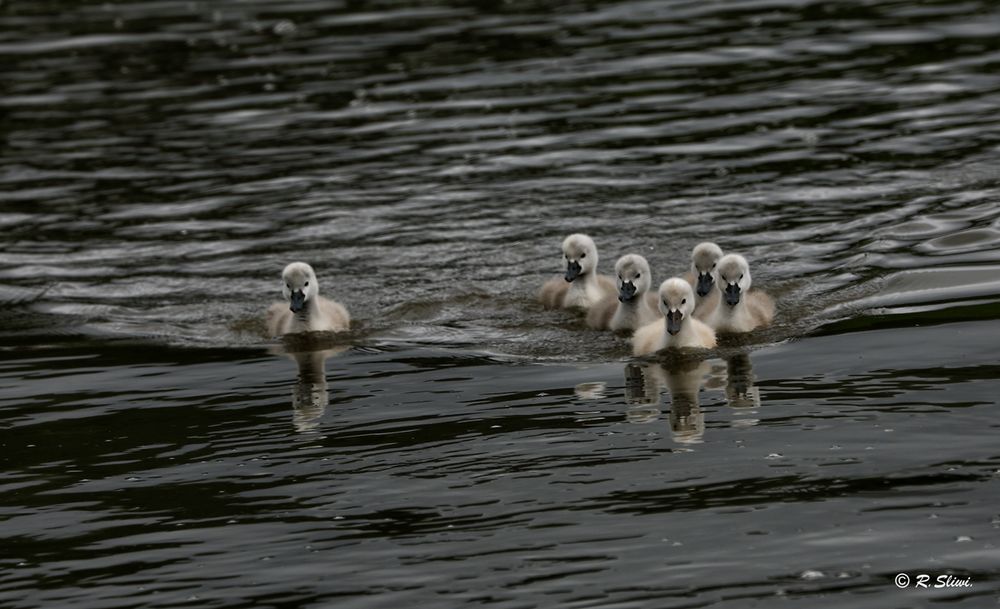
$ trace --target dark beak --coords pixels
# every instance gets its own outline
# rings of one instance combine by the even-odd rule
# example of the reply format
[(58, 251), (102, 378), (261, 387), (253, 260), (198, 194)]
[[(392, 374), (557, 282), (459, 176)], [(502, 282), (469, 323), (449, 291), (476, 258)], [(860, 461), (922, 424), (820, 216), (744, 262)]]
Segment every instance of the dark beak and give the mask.
[(291, 292), (290, 297), (290, 310), (294, 313), (300, 312), (304, 308), (305, 298), (305, 293), (301, 290)]
[(674, 311), (669, 311), (666, 315), (666, 322), (667, 332), (672, 335), (676, 335), (681, 329), (681, 322), (683, 318), (683, 314), (679, 309)]
[(696, 292), (699, 297), (706, 297), (711, 291), (714, 284), (714, 279), (711, 273), (699, 273), (696, 289)]
[(740, 301), (741, 291), (739, 285), (735, 283), (731, 283), (724, 289), (726, 303), (731, 306), (737, 305)]
[(622, 282), (621, 287), (620, 285), (618, 299), (622, 302), (626, 302), (630, 301), (635, 297), (636, 291), (636, 286), (631, 282)]
[(582, 268), (578, 261), (567, 262), (567, 267), (565, 277), (566, 282), (573, 282), (581, 273)]

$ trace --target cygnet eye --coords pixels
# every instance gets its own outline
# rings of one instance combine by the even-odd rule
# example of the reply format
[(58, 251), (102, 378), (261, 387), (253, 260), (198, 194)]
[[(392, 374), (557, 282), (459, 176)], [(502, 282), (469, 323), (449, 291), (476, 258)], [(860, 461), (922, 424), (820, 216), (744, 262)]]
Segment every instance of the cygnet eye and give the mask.
[(637, 279), (639, 279), (641, 277), (641, 273), (637, 273), (635, 277)]
[(715, 268), (717, 263), (713, 263), (711, 268), (713, 269)]
[(291, 287), (289, 283), (286, 283), (286, 288), (291, 289)]
[(745, 275), (741, 274), (738, 280), (739, 281), (741, 281)]
[(306, 281), (304, 284), (304, 286), (308, 287), (307, 286), (309, 285), (309, 281)]
[(683, 300), (682, 298), (681, 305), (687, 304), (686, 303), (686, 298), (684, 298)]
[(584, 253), (581, 253), (580, 258), (585, 258), (586, 256), (586, 252), (582, 252)]

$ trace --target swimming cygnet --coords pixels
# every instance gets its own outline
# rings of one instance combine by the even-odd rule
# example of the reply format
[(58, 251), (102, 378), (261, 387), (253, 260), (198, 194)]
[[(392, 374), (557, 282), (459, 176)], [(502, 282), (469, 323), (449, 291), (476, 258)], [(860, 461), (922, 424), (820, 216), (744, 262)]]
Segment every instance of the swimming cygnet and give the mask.
[(714, 289), (715, 283), (715, 270), (718, 262), (723, 256), (723, 250), (713, 242), (702, 242), (693, 248), (691, 258), (692, 263), (689, 271), (683, 276), (694, 289), (696, 297), (696, 304), (694, 315), (700, 319), (704, 319), (706, 315), (715, 309), (721, 299), (721, 295)]
[(286, 266), (282, 274), (283, 285), (282, 290), (288, 303), (276, 303), (271, 305), (267, 312), (268, 330), (272, 336), (309, 331), (339, 331), (349, 329), (350, 319), (347, 311), (341, 304), (319, 296), (318, 283), (313, 267), (303, 262), (295, 262)]
[(768, 295), (760, 290), (751, 290), (751, 277), (748, 263), (742, 256), (735, 254), (725, 255), (719, 262), (716, 271), (718, 289), (721, 293), (722, 301), (704, 320), (717, 332), (748, 332), (758, 327), (770, 324), (774, 315), (774, 303)]
[(615, 331), (627, 330), (632, 331), (655, 320), (660, 316), (656, 306), (657, 298), (655, 294), (649, 291), (652, 284), (650, 266), (645, 258), (635, 254), (627, 254), (619, 259), (615, 265), (618, 289), (617, 298), (611, 297), (606, 298), (590, 309), (587, 318), (588, 325), (595, 329), (609, 329)]
[(679, 348), (689, 347), (700, 348), (713, 348), (716, 344), (715, 333), (710, 327), (692, 316), (695, 306), (695, 297), (693, 289), (685, 280), (675, 277), (662, 282), (658, 292), (658, 307), (663, 317), (638, 329), (633, 336), (633, 355), (640, 356), (656, 352), (668, 347)]
[(566, 265), (564, 278), (553, 278), (544, 284), (540, 292), (540, 300), (547, 308), (579, 308), (588, 309), (608, 296), (615, 294), (615, 284), (611, 278), (597, 273), (598, 254), (595, 243), (589, 236), (582, 234), (572, 234), (563, 240), (562, 249)]

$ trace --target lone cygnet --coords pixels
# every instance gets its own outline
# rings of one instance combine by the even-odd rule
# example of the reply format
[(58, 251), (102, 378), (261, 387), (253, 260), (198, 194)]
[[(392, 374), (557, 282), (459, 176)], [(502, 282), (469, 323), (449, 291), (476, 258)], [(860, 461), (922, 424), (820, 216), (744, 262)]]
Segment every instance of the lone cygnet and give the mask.
[(635, 254), (627, 254), (619, 259), (615, 265), (618, 289), (617, 298), (611, 297), (606, 298), (590, 309), (587, 318), (588, 325), (595, 329), (609, 329), (615, 331), (627, 330), (632, 331), (657, 319), (659, 315), (656, 305), (656, 295), (649, 291), (652, 284), (650, 266), (645, 258)]
[(609, 277), (597, 274), (598, 253), (595, 243), (589, 236), (582, 234), (572, 234), (563, 240), (562, 249), (567, 269), (563, 278), (554, 278), (546, 282), (541, 289), (539, 297), (544, 306), (551, 308), (577, 308), (588, 309), (609, 295), (613, 297), (615, 290), (614, 281)]
[(311, 266), (302, 262), (295, 262), (286, 266), (282, 274), (283, 285), (282, 291), (288, 303), (276, 303), (271, 305), (267, 312), (268, 330), (272, 336), (309, 331), (339, 331), (349, 329), (350, 319), (347, 311), (341, 304), (324, 298), (319, 295), (318, 284), (315, 273)]
[(679, 348), (689, 347), (698, 348), (713, 348), (716, 344), (715, 332), (704, 323), (693, 317), (695, 298), (692, 288), (685, 280), (675, 277), (662, 282), (658, 292), (659, 299), (658, 307), (664, 317), (640, 328), (635, 333), (633, 339), (633, 355), (640, 356), (656, 352), (668, 347)]
[(693, 248), (691, 258), (692, 263), (690, 269), (683, 277), (694, 288), (696, 297), (696, 304), (694, 316), (704, 320), (706, 315), (712, 312), (721, 300), (720, 294), (714, 289), (715, 283), (715, 270), (718, 262), (723, 256), (723, 250), (713, 242), (702, 242)]
[(751, 277), (748, 263), (741, 255), (729, 254), (722, 258), (717, 265), (717, 284), (723, 300), (704, 320), (717, 332), (748, 332), (758, 327), (770, 325), (774, 315), (774, 303), (767, 294), (759, 290), (751, 290)]

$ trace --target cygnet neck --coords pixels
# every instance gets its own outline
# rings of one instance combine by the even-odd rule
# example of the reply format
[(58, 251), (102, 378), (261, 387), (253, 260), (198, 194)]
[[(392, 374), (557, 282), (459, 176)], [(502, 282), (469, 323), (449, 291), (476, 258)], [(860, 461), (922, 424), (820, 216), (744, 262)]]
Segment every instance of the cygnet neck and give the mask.
[(297, 321), (304, 323), (308, 323), (313, 315), (315, 309), (313, 306), (313, 299), (308, 299), (303, 302), (301, 310), (294, 313), (294, 316)]

